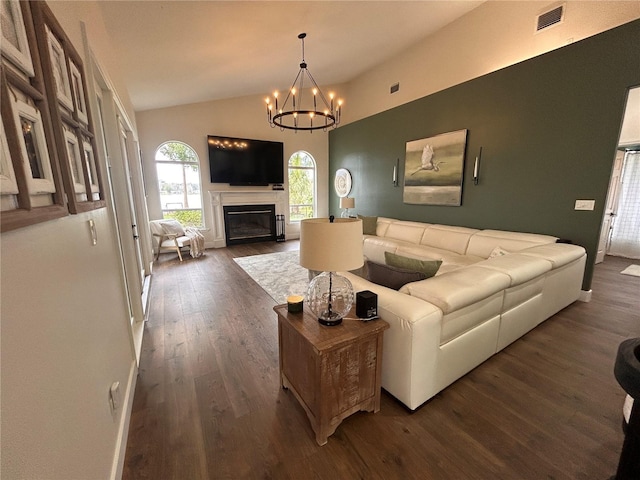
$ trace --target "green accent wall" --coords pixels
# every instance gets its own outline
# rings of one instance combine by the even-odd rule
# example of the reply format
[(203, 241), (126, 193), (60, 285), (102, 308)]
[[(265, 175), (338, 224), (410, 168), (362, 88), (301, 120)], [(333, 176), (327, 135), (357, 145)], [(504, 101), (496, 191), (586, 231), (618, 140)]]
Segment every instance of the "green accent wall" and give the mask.
[[(534, 58), (333, 130), (329, 136), (330, 174), (330, 213), (340, 215), (339, 201), (333, 189), (333, 177), (337, 168), (346, 168), (352, 173), (353, 185), (350, 196), (354, 197), (358, 214), (461, 226), (548, 234), (567, 239), (586, 248), (589, 256), (582, 289), (589, 291), (607, 191), (629, 88), (640, 85), (640, 24), (638, 20)], [(402, 197), (406, 142), (462, 129), (468, 129), (461, 207), (404, 204)], [(574, 211), (575, 199), (595, 199), (595, 211)], [(479, 185), (473, 183), (474, 161), (482, 146)], [(391, 174), (398, 158), (400, 186), (394, 187)]]

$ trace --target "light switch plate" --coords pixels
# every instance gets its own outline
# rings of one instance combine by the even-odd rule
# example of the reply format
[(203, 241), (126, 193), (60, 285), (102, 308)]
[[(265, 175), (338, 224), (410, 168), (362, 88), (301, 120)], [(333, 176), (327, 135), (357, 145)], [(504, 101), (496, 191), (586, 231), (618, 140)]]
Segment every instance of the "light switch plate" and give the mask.
[(595, 204), (595, 200), (576, 200), (575, 203), (575, 210), (579, 210), (590, 211), (594, 210)]
[(91, 236), (91, 242), (93, 246), (97, 245), (97, 233), (94, 220), (89, 218), (88, 223), (89, 227)]

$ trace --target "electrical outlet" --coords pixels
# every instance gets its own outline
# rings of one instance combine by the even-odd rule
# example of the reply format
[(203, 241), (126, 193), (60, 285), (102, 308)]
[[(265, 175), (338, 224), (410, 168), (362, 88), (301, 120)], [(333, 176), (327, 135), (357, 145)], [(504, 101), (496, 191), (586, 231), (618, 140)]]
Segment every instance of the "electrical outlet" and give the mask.
[(595, 200), (576, 200), (574, 209), (577, 210), (590, 211), (594, 210), (595, 204)]

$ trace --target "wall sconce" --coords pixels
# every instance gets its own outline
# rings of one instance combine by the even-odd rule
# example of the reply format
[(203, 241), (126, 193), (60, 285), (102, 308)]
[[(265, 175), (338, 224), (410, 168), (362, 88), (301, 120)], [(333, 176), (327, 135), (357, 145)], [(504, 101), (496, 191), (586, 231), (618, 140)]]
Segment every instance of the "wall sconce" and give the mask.
[(479, 152), (478, 156), (476, 156), (475, 160), (473, 176), (473, 181), (474, 185), (478, 185), (479, 181), (479, 173), (481, 158), (482, 152), (482, 148), (481, 146)]
[(398, 177), (399, 173), (399, 159), (396, 159), (396, 163), (393, 168), (393, 174), (392, 178), (394, 187), (398, 187), (399, 185), (399, 181)]

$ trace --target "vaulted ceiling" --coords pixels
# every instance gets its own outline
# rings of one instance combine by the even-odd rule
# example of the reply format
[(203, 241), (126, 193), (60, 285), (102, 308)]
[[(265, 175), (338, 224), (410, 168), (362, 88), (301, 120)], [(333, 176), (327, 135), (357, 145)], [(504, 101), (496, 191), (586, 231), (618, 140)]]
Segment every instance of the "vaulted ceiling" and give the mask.
[(285, 89), (291, 86), (302, 58), (302, 49), (298, 34), (306, 31), (305, 57), (309, 70), (321, 86), (347, 82), (388, 59), (479, 6), (483, 1), (152, 1), (103, 1), (99, 2), (135, 110), (139, 111), (203, 101), (257, 94), (267, 94), (275, 89)]

